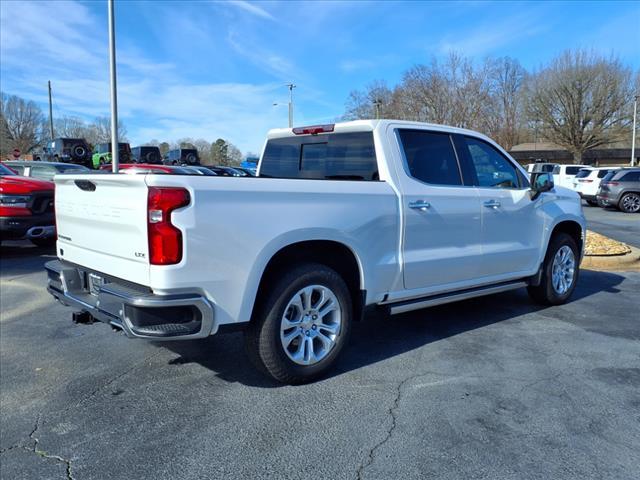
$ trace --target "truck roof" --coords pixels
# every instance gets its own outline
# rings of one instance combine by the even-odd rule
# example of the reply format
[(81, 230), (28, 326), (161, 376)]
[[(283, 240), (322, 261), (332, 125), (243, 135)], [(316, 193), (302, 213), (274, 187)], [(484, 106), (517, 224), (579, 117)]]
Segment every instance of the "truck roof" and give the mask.
[[(427, 128), (438, 131), (468, 135), (484, 139), (494, 143), (490, 138), (476, 131), (445, 125), (403, 120), (383, 119), (368, 119), (343, 122), (338, 122), (334, 124), (314, 125), (319, 127), (324, 126), (332, 126), (335, 133), (341, 133), (371, 131), (378, 129), (385, 129), (389, 124), (400, 125), (406, 128)], [(296, 128), (307, 128), (302, 126), (300, 127), (271, 129), (268, 133), (267, 138), (270, 139), (295, 136), (296, 134), (292, 131)]]

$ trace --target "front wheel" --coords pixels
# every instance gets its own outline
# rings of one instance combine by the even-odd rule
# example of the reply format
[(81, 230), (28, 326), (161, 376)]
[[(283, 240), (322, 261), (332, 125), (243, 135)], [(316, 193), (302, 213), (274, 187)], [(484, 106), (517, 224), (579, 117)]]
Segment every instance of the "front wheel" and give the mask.
[(579, 270), (579, 253), (575, 240), (569, 235), (565, 233), (559, 233), (554, 235), (550, 241), (543, 265), (540, 286), (528, 286), (528, 294), (537, 302), (546, 305), (560, 305), (567, 301), (575, 289)]
[(640, 212), (640, 194), (631, 192), (623, 195), (619, 203), (620, 210), (626, 213), (636, 213)]
[(322, 264), (306, 263), (293, 268), (277, 281), (260, 303), (250, 325), (245, 332), (245, 345), (250, 359), (262, 371), (281, 383), (298, 384), (312, 381), (323, 375), (334, 363), (346, 343), (350, 332), (352, 317), (352, 304), (349, 291), (343, 279), (332, 269)]

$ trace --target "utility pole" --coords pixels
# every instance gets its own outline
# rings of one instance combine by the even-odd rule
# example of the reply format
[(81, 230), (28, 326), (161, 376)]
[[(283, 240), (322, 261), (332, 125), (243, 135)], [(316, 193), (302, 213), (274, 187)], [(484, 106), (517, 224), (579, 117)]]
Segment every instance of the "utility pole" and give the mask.
[(113, 173), (118, 173), (119, 169), (118, 127), (117, 106), (116, 68), (115, 32), (114, 5), (114, 0), (108, 0), (108, 15), (109, 39), (110, 82), (111, 112), (111, 141), (112, 169)]
[(292, 83), (286, 85), (289, 89), (290, 95), (288, 107), (289, 107), (289, 128), (293, 128), (293, 89), (296, 88), (296, 85)]
[(54, 129), (53, 125), (52, 106), (52, 93), (51, 82), (49, 79), (48, 83), (48, 87), (49, 109), (49, 115), (50, 131), (51, 141), (55, 140), (54, 139)]
[(373, 102), (374, 108), (375, 106), (375, 111), (376, 119), (379, 119), (380, 117), (380, 108), (382, 104), (382, 102), (380, 99), (376, 98)]
[(632, 136), (631, 161), (629, 165), (634, 166), (635, 164), (635, 148), (636, 126), (637, 103), (637, 101), (640, 96), (635, 94), (634, 99), (633, 121)]

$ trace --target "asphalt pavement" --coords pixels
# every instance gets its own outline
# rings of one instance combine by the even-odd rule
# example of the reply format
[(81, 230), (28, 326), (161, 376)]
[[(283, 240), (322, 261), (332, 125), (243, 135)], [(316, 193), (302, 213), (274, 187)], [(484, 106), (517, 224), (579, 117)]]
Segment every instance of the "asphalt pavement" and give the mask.
[(2, 479), (219, 479), (250, 478), (377, 479), (410, 478), (565, 479), (636, 478), (640, 467), (640, 294), (640, 273), (583, 272), (571, 303), (547, 309), (531, 304), (524, 289), (394, 317), (371, 317), (354, 328), (352, 339), (335, 372), (315, 384), (294, 387), (277, 385), (254, 371), (244, 354), (240, 334), (218, 335), (202, 341), (153, 343), (128, 339), (105, 324), (74, 325), (69, 310), (55, 303), (45, 292), (44, 262), (52, 256), (49, 252), (20, 244), (1, 250), (0, 397), (0, 472)]
[(640, 248), (640, 213), (628, 214), (612, 208), (608, 208), (592, 207), (583, 202), (583, 208), (588, 224), (588, 228), (596, 232), (635, 247)]

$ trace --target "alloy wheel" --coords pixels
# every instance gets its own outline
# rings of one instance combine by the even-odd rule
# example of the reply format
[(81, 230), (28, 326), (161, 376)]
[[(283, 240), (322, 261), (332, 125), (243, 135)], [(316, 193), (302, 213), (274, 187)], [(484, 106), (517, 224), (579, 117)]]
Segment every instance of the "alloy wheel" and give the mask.
[(306, 366), (315, 364), (326, 358), (334, 347), (341, 333), (342, 319), (342, 309), (337, 297), (333, 291), (324, 285), (312, 285), (299, 290), (288, 302), (281, 320), (280, 336), (281, 344), (288, 358), (297, 364)]
[(570, 247), (564, 244), (555, 254), (552, 266), (552, 285), (555, 292), (560, 295), (566, 294), (570, 289), (573, 283), (576, 265), (574, 253)]

